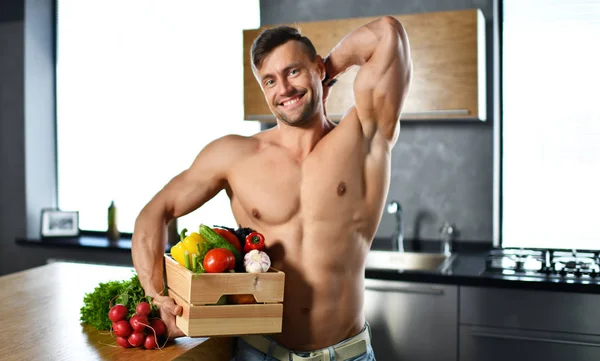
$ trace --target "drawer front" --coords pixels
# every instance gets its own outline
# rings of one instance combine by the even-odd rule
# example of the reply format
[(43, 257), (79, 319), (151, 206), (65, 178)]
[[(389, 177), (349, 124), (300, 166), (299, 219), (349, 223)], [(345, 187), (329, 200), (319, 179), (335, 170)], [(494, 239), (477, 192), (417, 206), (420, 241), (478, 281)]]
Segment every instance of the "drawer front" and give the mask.
[(460, 329), (460, 361), (529, 361), (533, 360), (554, 361), (574, 360), (581, 361), (595, 361), (600, 360), (600, 336), (570, 334), (553, 332), (514, 330), (462, 325)]
[(582, 294), (547, 291), (535, 291), (494, 288), (460, 287), (460, 323), (465, 324), (486, 326), (581, 333), (600, 335), (600, 318), (598, 314), (600, 306), (600, 295), (594, 294)]

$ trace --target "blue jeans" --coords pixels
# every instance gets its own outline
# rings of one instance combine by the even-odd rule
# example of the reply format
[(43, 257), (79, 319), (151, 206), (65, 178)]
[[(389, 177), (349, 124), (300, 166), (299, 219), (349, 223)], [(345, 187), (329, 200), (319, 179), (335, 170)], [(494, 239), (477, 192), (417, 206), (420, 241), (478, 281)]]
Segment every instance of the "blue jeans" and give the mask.
[[(250, 345), (241, 338), (238, 337), (236, 341), (235, 356), (231, 361), (279, 361), (268, 354), (264, 353)], [(376, 361), (374, 353), (371, 344), (367, 344), (367, 351), (363, 353), (345, 361)], [(333, 346), (329, 347), (331, 357), (331, 361), (343, 361), (341, 360), (336, 360), (334, 354), (333, 349), (349, 340), (345, 340)], [(296, 355), (303, 357), (308, 357), (311, 352), (296, 352)], [(271, 342), (276, 345), (276, 341), (272, 340)], [(290, 354), (290, 361), (292, 360), (291, 355)]]

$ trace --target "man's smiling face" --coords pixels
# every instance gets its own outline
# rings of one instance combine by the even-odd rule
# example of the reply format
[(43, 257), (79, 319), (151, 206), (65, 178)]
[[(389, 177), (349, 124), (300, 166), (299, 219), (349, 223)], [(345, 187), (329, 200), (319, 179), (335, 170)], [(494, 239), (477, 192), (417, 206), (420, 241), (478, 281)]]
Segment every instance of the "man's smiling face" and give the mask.
[(270, 109), (277, 118), (288, 125), (301, 126), (310, 122), (321, 108), (320, 69), (318, 65), (320, 58), (319, 56), (312, 62), (300, 42), (291, 40), (281, 45), (272, 50), (263, 60), (260, 68), (255, 70), (255, 74), (261, 86)]

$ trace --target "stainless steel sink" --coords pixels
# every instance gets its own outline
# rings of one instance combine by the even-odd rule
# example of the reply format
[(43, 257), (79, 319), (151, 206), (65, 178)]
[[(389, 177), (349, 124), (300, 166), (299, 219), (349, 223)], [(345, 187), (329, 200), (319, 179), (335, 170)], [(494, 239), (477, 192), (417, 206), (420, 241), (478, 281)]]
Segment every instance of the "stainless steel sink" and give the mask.
[(366, 269), (379, 269), (405, 271), (418, 271), (441, 272), (445, 272), (455, 259), (455, 255), (447, 255), (440, 253), (410, 252), (384, 251), (379, 251), (371, 250), (367, 256), (366, 263)]

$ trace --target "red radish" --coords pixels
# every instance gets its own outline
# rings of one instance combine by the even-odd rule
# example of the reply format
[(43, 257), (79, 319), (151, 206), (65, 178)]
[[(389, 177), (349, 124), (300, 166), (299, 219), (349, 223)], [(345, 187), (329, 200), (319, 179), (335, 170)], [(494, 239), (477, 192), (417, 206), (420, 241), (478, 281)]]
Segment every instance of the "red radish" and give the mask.
[(116, 322), (125, 319), (127, 315), (127, 309), (124, 305), (120, 304), (117, 304), (110, 309), (108, 315), (109, 319), (113, 322)]
[(132, 330), (132, 328), (127, 320), (121, 320), (114, 323), (113, 324), (113, 330), (116, 335), (122, 337), (126, 338), (127, 337), (131, 334)]
[(151, 307), (149, 303), (145, 302), (140, 302), (136, 307), (136, 314), (142, 316), (149, 316), (149, 315), (151, 312)]
[(148, 318), (145, 316), (137, 315), (130, 317), (130, 323), (134, 331), (140, 331), (138, 332), (144, 331), (145, 327), (149, 324), (148, 322)]
[(149, 334), (145, 337), (144, 346), (147, 349), (154, 349), (158, 347), (155, 336), (153, 334)]
[(156, 336), (160, 336), (164, 334), (166, 330), (166, 327), (164, 323), (161, 319), (153, 319), (150, 324), (150, 325), (154, 330), (156, 334)]
[(116, 338), (116, 341), (118, 345), (124, 348), (128, 348), (131, 347), (131, 346), (128, 341), (127, 338), (121, 337), (120, 336)]
[(144, 344), (145, 338), (145, 336), (143, 332), (134, 332), (128, 337), (128, 341), (130, 345), (134, 347), (138, 347)]

